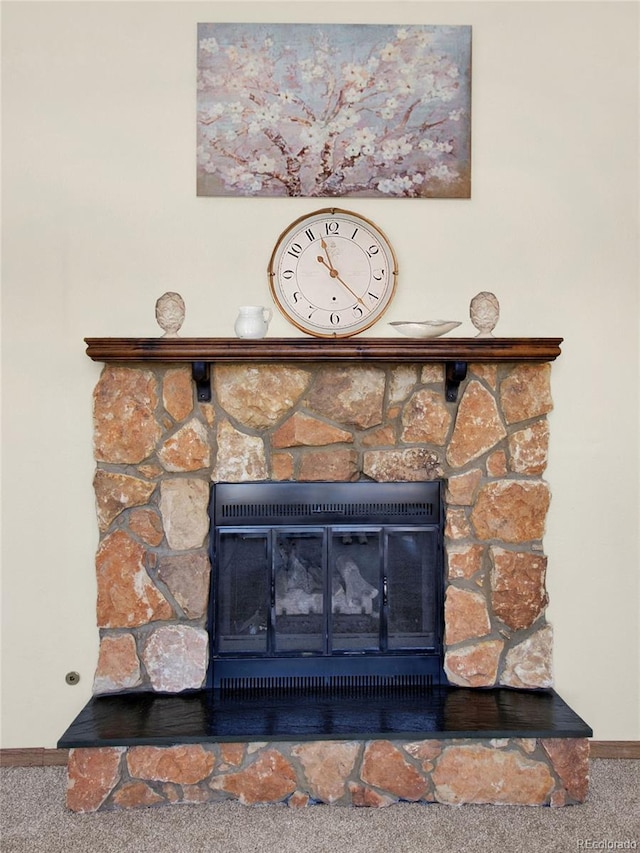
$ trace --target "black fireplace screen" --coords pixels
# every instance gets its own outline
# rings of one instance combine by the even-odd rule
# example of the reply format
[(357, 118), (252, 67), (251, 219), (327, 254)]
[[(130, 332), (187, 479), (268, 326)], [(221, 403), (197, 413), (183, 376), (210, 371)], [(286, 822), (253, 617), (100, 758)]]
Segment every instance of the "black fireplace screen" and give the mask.
[(214, 688), (405, 683), (441, 683), (442, 611), (442, 507), (440, 483), (262, 483), (214, 484), (211, 503), (213, 584), (211, 619), (211, 683)]

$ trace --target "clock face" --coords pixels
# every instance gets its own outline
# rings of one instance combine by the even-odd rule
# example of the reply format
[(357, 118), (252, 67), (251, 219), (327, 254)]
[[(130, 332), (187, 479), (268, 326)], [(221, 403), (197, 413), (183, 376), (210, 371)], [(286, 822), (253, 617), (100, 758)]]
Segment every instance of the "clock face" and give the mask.
[(270, 259), (268, 272), (272, 295), (281, 312), (299, 329), (317, 337), (346, 337), (365, 330), (380, 318), (392, 299), (396, 287), (397, 267), (394, 252), (383, 233), (368, 219), (348, 211), (331, 208), (321, 210), (296, 220), (280, 237)]

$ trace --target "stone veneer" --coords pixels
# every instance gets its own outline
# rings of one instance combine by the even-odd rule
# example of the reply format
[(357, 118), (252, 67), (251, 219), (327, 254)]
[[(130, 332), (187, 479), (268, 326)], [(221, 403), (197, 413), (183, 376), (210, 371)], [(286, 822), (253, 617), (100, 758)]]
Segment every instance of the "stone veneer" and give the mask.
[[(547, 459), (550, 367), (548, 363), (471, 364), (456, 404), (444, 402), (444, 365), (218, 365), (212, 369), (212, 403), (196, 403), (189, 367), (160, 364), (106, 365), (94, 393), (95, 486), (100, 542), (96, 559), (100, 648), (93, 693), (151, 690), (174, 693), (204, 685), (208, 662), (207, 616), (210, 568), (207, 552), (210, 481), (305, 480), (446, 481), (446, 524), (445, 669), (451, 684), (469, 687), (505, 686), (532, 688), (551, 686), (551, 628), (546, 622), (545, 557), (541, 546), (550, 493), (542, 477)], [(295, 808), (317, 802), (379, 808), (402, 800), (421, 802), (526, 804), (560, 806), (585, 800), (588, 784), (588, 741), (584, 739), (460, 739), (214, 743), (71, 749), (68, 767), (68, 807), (77, 811), (237, 799), (245, 804), (283, 802)]]
[(193, 744), (164, 747), (145, 746), (78, 749), (70, 751), (68, 807), (78, 812), (180, 803), (204, 803), (235, 799), (244, 804), (286, 803), (290, 807), (302, 807), (315, 803), (336, 804), (379, 808), (403, 801), (456, 805), (474, 803), (563, 806), (584, 801), (587, 793), (589, 745), (587, 739), (524, 739), (444, 741), (433, 740), (313, 741), (298, 743), (243, 743)]
[(97, 613), (101, 639), (93, 693), (147, 690), (178, 692), (203, 686), (208, 662), (207, 610), (210, 568), (207, 552), (210, 481), (305, 480), (446, 481), (446, 528), (445, 669), (451, 684), (472, 687), (503, 685), (521, 688), (550, 687), (552, 635), (544, 616), (547, 600), (542, 539), (550, 495), (544, 479), (549, 434), (546, 415), (552, 409), (549, 363), (471, 364), (456, 405), (444, 401), (444, 365), (227, 365), (212, 368), (212, 403), (196, 403), (189, 366), (106, 365), (94, 393), (95, 492), (101, 538), (96, 560), (98, 589)]

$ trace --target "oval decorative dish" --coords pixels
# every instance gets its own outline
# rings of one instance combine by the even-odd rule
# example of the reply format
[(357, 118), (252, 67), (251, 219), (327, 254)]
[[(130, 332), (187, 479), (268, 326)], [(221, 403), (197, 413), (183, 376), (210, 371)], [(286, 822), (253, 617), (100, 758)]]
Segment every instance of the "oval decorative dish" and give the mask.
[(440, 336), (461, 325), (461, 322), (455, 321), (431, 320), (419, 322), (401, 321), (388, 323), (394, 329), (405, 336), (419, 338), (428, 338)]

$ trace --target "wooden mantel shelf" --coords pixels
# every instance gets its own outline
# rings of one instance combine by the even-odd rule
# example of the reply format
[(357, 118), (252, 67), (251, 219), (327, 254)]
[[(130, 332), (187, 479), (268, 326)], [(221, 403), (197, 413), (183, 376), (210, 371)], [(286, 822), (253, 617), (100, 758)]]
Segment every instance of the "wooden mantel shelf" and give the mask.
[(87, 355), (96, 362), (199, 362), (208, 363), (231, 362), (405, 362), (482, 362), (553, 361), (560, 355), (562, 338), (465, 338), (444, 337), (430, 339), (374, 338), (320, 339), (314, 338), (268, 338), (258, 339), (218, 338), (85, 338)]

